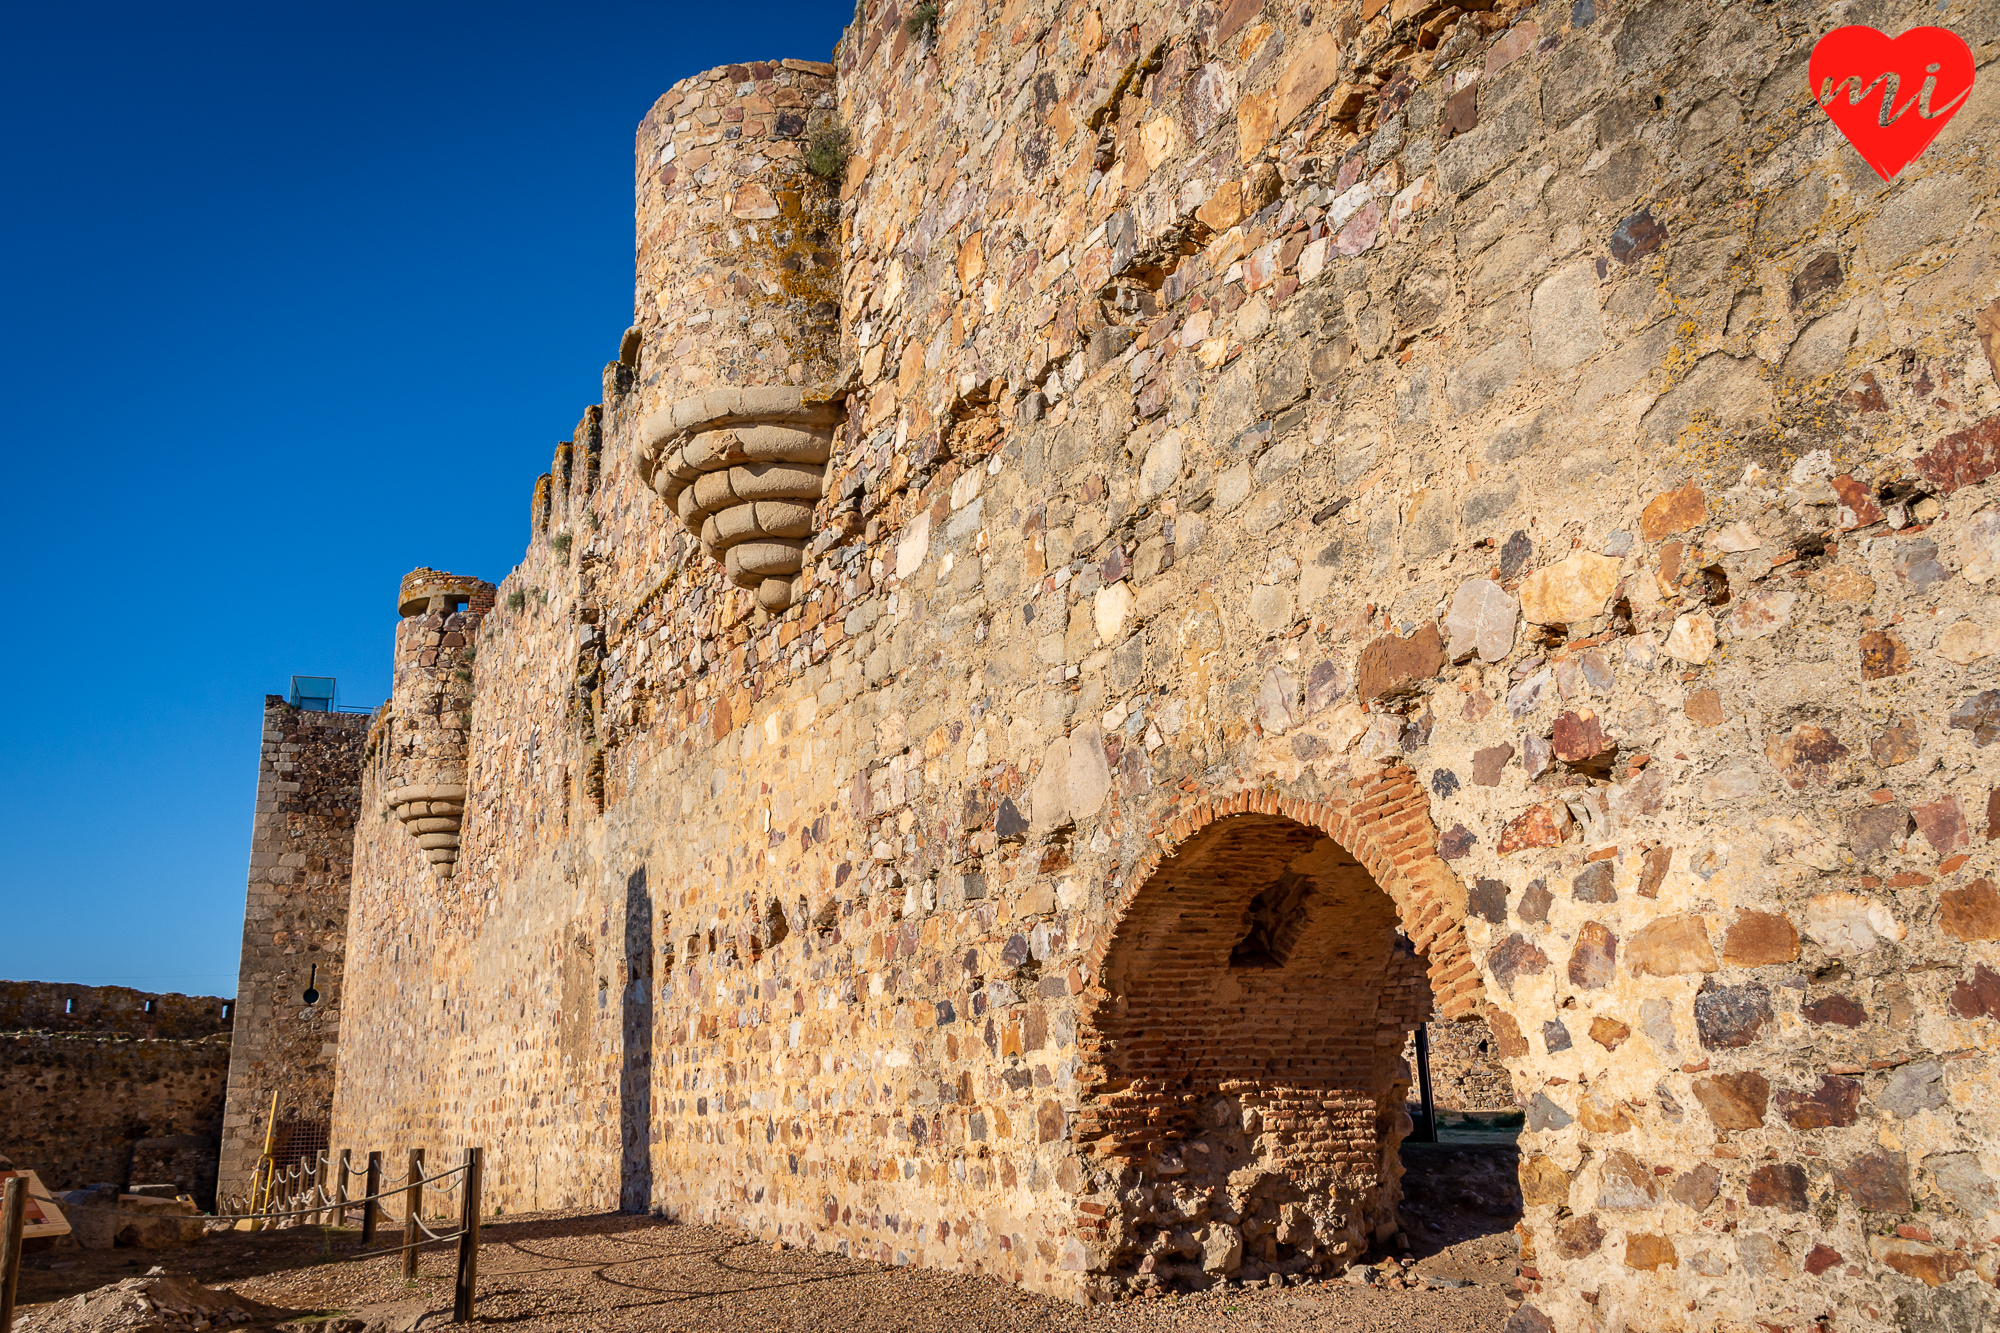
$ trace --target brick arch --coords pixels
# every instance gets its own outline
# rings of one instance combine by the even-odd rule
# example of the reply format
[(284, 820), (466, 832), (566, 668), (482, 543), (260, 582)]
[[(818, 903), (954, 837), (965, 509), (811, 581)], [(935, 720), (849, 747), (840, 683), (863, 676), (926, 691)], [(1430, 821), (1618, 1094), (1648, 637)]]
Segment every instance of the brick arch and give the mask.
[[(1077, 1140), (1139, 1191), (1129, 1211), (1079, 1219), (1078, 1234), (1091, 1251), (1087, 1267), (1117, 1288), (1212, 1280), (1215, 1258), (1173, 1258), (1176, 1220), (1145, 1200), (1207, 1191), (1242, 1211), (1243, 1267), (1251, 1274), (1317, 1272), (1342, 1264), (1396, 1225), (1409, 1072), (1400, 1059), (1404, 1037), (1434, 1009), (1454, 1018), (1474, 1014), (1483, 994), (1462, 930), (1464, 890), (1437, 854), (1425, 793), (1401, 766), (1353, 784), (1344, 798), (1313, 803), (1257, 791), (1201, 804), (1171, 817), (1114, 908), (1113, 924), (1090, 953), (1092, 987), (1081, 1029)], [(1247, 1198), (1235, 1186), (1255, 1180)]]
[(1109, 911), (1113, 927), (1090, 952), (1091, 976), (1100, 977), (1106, 960), (1124, 941), (1134, 908), (1163, 863), (1212, 822), (1250, 813), (1278, 817), (1316, 828), (1353, 855), (1396, 906), (1402, 930), (1425, 958), (1437, 1013), (1452, 1021), (1479, 1017), (1486, 997), (1463, 927), (1467, 891), (1438, 853), (1436, 828), (1430, 820), (1428, 799), (1412, 770), (1394, 764), (1372, 778), (1351, 780), (1350, 796), (1311, 802), (1268, 791), (1245, 791), (1219, 800), (1202, 802), (1167, 819), (1154, 837), (1162, 849), (1143, 858), (1133, 869), (1126, 889)]

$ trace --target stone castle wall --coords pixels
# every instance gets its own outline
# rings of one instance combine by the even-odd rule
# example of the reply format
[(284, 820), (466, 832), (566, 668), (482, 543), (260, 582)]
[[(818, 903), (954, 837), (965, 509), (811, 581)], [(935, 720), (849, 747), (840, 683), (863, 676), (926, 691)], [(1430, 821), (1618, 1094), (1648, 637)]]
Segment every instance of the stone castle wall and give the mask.
[[(733, 67), (676, 84), (639, 130), (637, 316), (594, 404), (534, 490), (529, 550), (468, 636), (469, 723), (456, 869), (441, 878), (390, 811), (387, 758), (363, 774), (336, 1143), (364, 1148), (488, 1146), (493, 1195), (508, 1209), (619, 1201), (872, 1257), (981, 1271), (1084, 1297), (1336, 1267), (1394, 1226), (1406, 1032), (1421, 1014), (1485, 1018), (1526, 1112), (1521, 1328), (1698, 1328), (1821, 1319), (1881, 1329), (1992, 1304), (1995, 787), (1994, 578), (2000, 571), (1991, 144), (2000, 102), (1990, 10), (1877, 7), (1855, 21), (1954, 26), (1989, 71), (1922, 160), (1882, 183), (1809, 102), (1803, 65), (1825, 17), (1803, 5), (1341, 5), (947, 4), (935, 32), (911, 34), (894, 5), (864, 3), (827, 73), (795, 62)], [(836, 202), (801, 165), (818, 109), (853, 136)], [(822, 357), (817, 284), (838, 284), (838, 336)]]
[(325, 1147), (343, 1005), (343, 965), (348, 939), (348, 903), (362, 753), (371, 719), (365, 715), (299, 710), (276, 695), (266, 696), (249, 866), (244, 929), (222, 1139), (219, 1188), (228, 1195), (247, 1192), (264, 1149), (274, 1095), (277, 1099), (277, 1149), (280, 1155)]
[(125, 1185), (173, 1181), (205, 1207), (213, 1203), (229, 1053), (231, 1000), (59, 983), (0, 981), (0, 1132), (0, 1157), (36, 1171), (44, 1184), (57, 1192), (102, 1182)]

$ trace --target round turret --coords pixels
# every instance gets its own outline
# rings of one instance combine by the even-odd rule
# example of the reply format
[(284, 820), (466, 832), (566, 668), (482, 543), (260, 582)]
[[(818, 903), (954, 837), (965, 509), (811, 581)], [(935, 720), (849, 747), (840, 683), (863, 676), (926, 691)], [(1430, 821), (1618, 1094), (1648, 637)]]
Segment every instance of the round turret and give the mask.
[(757, 589), (761, 605), (776, 611), (789, 605), (810, 537), (840, 408), (831, 388), (839, 318), (838, 197), (834, 182), (806, 168), (806, 142), (817, 137), (824, 150), (831, 113), (831, 67), (790, 60), (717, 69), (676, 84), (650, 111), (638, 133), (640, 377), (648, 410), (636, 438), (639, 473), (738, 586)]
[(381, 788), (383, 802), (412, 834), (440, 880), (449, 879), (457, 859), (465, 799), (474, 653), (472, 645), (477, 626), (494, 604), (495, 586), (483, 580), (420, 567), (404, 577), (399, 588), (394, 684), (386, 737), (389, 750), (387, 776)]

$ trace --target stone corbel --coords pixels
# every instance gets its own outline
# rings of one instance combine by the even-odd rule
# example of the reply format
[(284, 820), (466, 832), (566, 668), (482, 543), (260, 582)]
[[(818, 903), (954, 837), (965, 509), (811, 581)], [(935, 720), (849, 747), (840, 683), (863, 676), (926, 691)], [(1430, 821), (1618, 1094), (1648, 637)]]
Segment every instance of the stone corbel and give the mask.
[(458, 856), (466, 790), (464, 784), (432, 783), (410, 785), (391, 790), (386, 794), (385, 803), (415, 838), (426, 859), (441, 880), (451, 878)]
[(714, 389), (651, 413), (640, 425), (637, 457), (641, 478), (660, 494), (710, 557), (723, 561), (732, 583), (757, 592), (760, 605), (775, 613), (791, 605), (825, 482), (825, 467), (843, 411), (840, 403), (815, 400), (797, 386)]

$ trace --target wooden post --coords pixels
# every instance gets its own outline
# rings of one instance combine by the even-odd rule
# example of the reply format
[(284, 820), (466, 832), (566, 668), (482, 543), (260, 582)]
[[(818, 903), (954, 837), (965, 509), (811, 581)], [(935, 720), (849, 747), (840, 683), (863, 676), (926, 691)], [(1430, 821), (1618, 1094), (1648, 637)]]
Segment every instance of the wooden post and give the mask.
[(371, 1151), (368, 1155), (365, 1179), (361, 1245), (365, 1247), (373, 1243), (381, 1210), (377, 1196), (380, 1188), (382, 1156), (380, 1151)]
[(463, 1197), (453, 1323), (468, 1323), (472, 1320), (476, 1286), (481, 1204), (482, 1148), (467, 1148), (465, 1174), (462, 1183)]
[(27, 1178), (23, 1175), (11, 1175), (5, 1180), (4, 1196), (0, 1196), (0, 1333), (7, 1333), (11, 1330), (18, 1282), (28, 1188)]
[(344, 1229), (346, 1224), (347, 1212), (347, 1196), (351, 1172), (351, 1149), (344, 1147), (341, 1151), (337, 1176), (333, 1225)]
[(424, 1148), (415, 1148), (410, 1151), (408, 1160), (409, 1184), (406, 1195), (406, 1207), (403, 1243), (407, 1247), (403, 1253), (403, 1277), (407, 1282), (417, 1279), (419, 1251), (415, 1248), (421, 1237), (418, 1221), (422, 1205), (422, 1178), (424, 1166)]

